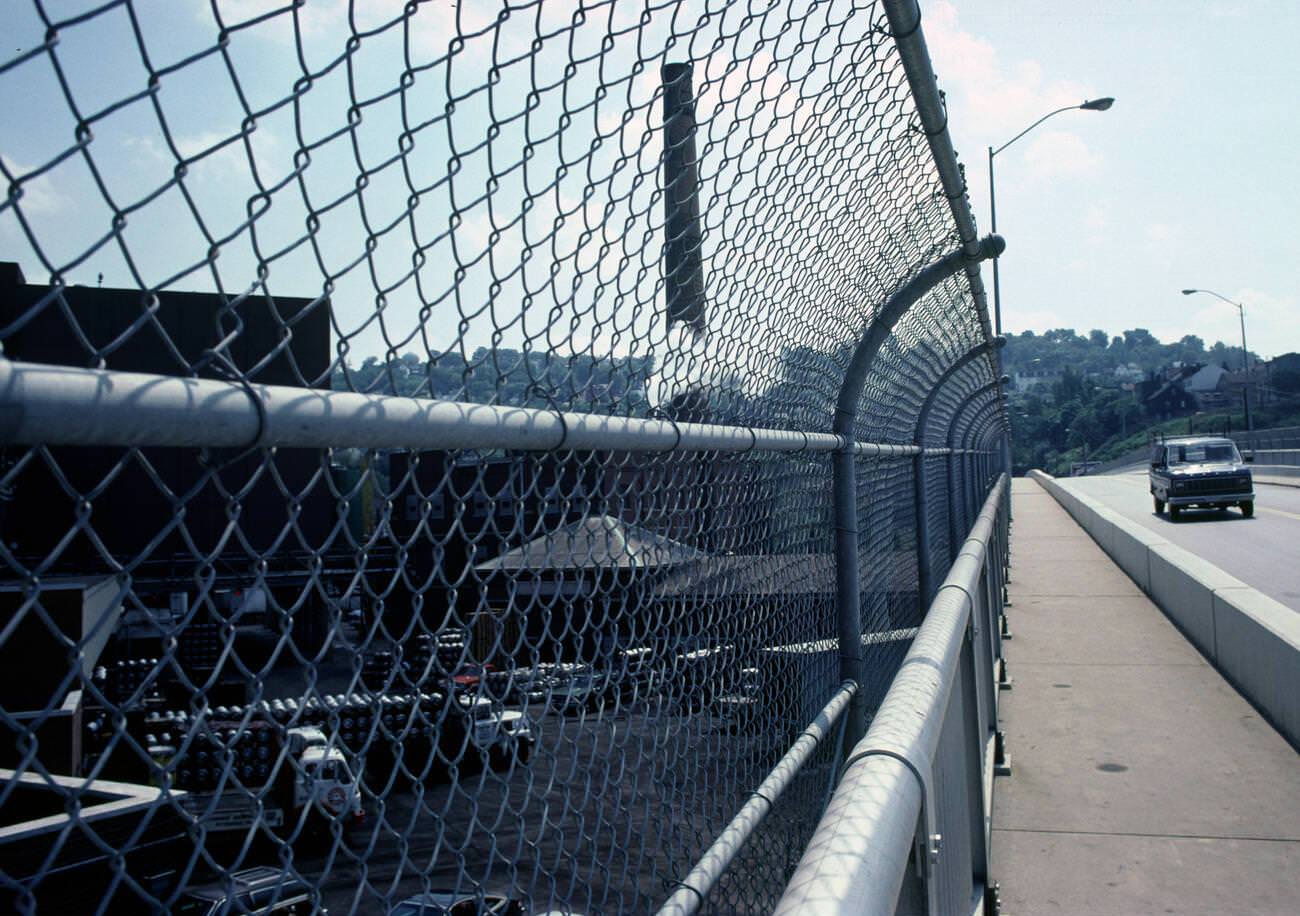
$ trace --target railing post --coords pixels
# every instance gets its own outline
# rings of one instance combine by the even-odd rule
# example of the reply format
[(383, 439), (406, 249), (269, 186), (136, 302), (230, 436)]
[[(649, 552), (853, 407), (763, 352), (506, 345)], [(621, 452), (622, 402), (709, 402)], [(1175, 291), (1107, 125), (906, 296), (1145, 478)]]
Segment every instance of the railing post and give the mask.
[(991, 415), (1003, 407), (1000, 396), (986, 402), (975, 411), (963, 434), (963, 447), (971, 457), (972, 471), (972, 479), (968, 499), (969, 511), (968, 522), (973, 523), (974, 517), (983, 501), (982, 497), (991, 475), (988, 471), (988, 454), (984, 440)]
[[(861, 586), (858, 536), (856, 463), (853, 442), (859, 401), (875, 356), (907, 309), (937, 285), (977, 260), (998, 256), (1006, 245), (997, 235), (981, 239), (973, 255), (964, 247), (921, 269), (885, 301), (868, 324), (850, 360), (839, 390), (832, 429), (844, 442), (832, 459), (832, 493), (834, 521), (838, 634), (841, 681), (863, 682), (863, 660), (861, 610)], [(846, 752), (854, 746), (865, 731), (865, 691), (857, 692), (847, 715), (843, 744)]]

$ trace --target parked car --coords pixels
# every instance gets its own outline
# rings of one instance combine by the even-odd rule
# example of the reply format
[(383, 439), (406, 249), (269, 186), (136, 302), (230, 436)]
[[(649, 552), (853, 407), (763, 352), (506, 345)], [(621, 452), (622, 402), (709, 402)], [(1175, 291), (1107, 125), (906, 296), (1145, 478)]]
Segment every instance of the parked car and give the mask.
[(760, 670), (754, 667), (746, 667), (741, 670), (732, 690), (719, 698), (717, 702), (718, 713), (724, 721), (724, 726), (733, 731), (746, 729), (762, 711), (762, 678)]
[(1224, 509), (1235, 506), (1248, 518), (1253, 515), (1255, 496), (1251, 471), (1231, 439), (1201, 436), (1165, 440), (1155, 444), (1150, 461), (1149, 484), (1156, 514), (1162, 514), (1167, 505), (1171, 520), (1178, 521), (1184, 509), (1195, 508)]
[(525, 916), (526, 912), (523, 904), (517, 900), (501, 896), (466, 894), (453, 891), (433, 891), (403, 900), (391, 911), (390, 916), (479, 916), (483, 914), (490, 916)]
[(325, 910), (314, 905), (310, 886), (279, 868), (268, 866), (256, 866), (230, 874), (230, 883), (217, 882), (189, 889), (179, 899), (173, 911), (178, 916), (217, 916), (228, 913), (271, 914), (278, 916), (306, 916), (311, 913), (326, 914)]

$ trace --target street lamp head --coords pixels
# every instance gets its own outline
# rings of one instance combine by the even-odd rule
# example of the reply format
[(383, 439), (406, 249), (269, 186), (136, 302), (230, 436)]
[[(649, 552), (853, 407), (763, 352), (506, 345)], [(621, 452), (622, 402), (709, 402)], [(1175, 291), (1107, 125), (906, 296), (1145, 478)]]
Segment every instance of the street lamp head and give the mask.
[(1112, 97), (1104, 97), (1099, 99), (1087, 100), (1078, 106), (1081, 110), (1098, 111), (1104, 111), (1109, 109), (1114, 103), (1115, 99)]
[(1183, 295), (1191, 295), (1199, 291), (1195, 289), (1184, 289), (1181, 291)]

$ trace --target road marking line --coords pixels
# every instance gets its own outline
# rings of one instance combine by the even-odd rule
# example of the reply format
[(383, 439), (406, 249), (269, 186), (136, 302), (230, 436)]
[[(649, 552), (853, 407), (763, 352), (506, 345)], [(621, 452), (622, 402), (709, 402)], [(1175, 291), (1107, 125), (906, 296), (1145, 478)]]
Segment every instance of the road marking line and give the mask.
[(1293, 513), (1262, 506), (1256, 504), (1256, 510), (1286, 517), (1297, 520), (1300, 520), (1300, 514)]

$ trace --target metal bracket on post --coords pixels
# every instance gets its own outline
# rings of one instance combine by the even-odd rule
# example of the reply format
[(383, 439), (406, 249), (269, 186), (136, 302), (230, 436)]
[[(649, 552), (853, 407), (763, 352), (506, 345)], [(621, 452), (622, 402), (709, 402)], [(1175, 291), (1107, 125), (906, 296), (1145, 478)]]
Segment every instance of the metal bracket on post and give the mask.
[[(860, 568), (858, 547), (856, 466), (853, 442), (859, 401), (874, 359), (900, 319), (925, 294), (958, 271), (968, 268), (975, 262), (1000, 255), (1006, 244), (999, 236), (988, 236), (980, 241), (972, 254), (967, 247), (960, 248), (918, 271), (886, 300), (870, 321), (848, 364), (838, 397), (831, 431), (843, 440), (832, 460), (837, 608), (841, 679), (863, 684)], [(858, 692), (852, 701), (845, 724), (844, 747), (851, 750), (865, 733), (865, 692)]]
[(998, 776), (1012, 776), (1012, 768), (1010, 756), (1006, 748), (1006, 740), (1004, 731), (999, 730), (994, 733), (994, 774)]

